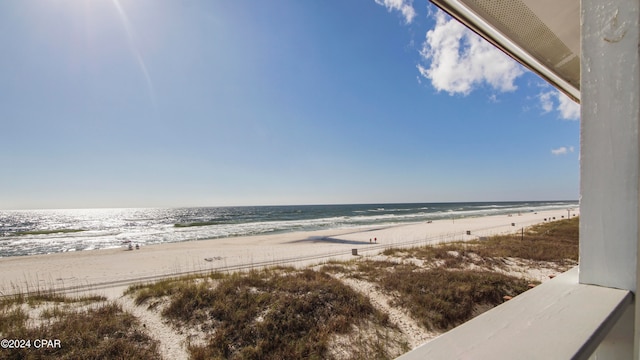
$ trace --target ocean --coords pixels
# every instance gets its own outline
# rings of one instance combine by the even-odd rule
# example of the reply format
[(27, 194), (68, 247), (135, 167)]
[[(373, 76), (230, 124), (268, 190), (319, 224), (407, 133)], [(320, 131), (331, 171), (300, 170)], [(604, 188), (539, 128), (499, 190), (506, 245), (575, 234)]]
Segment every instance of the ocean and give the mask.
[(0, 211), (0, 257), (5, 257), (114, 248), (135, 244), (141, 245), (209, 239), (281, 233), (285, 232), (372, 226), (386, 226), (398, 224), (436, 220), (554, 210), (578, 209), (578, 201), (537, 201), (531, 202), (417, 203), (403, 204), (304, 205), (300, 206), (254, 206), (232, 207), (88, 209), (42, 210), (10, 210)]

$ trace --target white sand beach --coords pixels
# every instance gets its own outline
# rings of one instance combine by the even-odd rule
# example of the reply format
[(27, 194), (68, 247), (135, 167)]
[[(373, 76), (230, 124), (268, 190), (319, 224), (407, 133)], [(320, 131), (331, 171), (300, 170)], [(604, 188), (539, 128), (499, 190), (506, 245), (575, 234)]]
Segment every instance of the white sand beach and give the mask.
[(133, 283), (147, 281), (194, 272), (229, 271), (275, 265), (285, 265), (300, 266), (323, 262), (333, 259), (352, 259), (354, 250), (360, 255), (373, 255), (389, 247), (400, 247), (459, 240), (468, 240), (499, 234), (518, 232), (524, 227), (543, 222), (547, 219), (559, 219), (568, 215), (565, 210), (457, 219), (451, 219), (383, 227), (370, 227), (276, 234), (263, 236), (238, 237), (143, 246), (139, 250), (117, 249), (84, 251), (44, 255), (0, 258), (0, 294), (6, 295), (17, 292), (54, 289), (80, 292), (92, 290), (110, 297), (121, 295), (121, 289)]

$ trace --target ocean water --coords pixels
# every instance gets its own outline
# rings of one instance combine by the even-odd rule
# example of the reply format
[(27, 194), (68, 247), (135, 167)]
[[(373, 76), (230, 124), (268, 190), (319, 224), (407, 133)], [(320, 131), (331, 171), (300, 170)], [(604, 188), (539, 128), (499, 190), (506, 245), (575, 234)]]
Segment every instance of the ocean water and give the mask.
[(564, 210), (578, 207), (578, 201), (550, 201), (542, 202), (424, 203), (400, 204), (322, 205), (287, 206), (173, 208), (154, 208), (31, 210), (0, 211), (0, 257), (4, 257), (124, 247), (129, 243), (142, 245), (186, 241), (325, 229), (398, 224), (442, 219), (530, 212), (549, 210)]

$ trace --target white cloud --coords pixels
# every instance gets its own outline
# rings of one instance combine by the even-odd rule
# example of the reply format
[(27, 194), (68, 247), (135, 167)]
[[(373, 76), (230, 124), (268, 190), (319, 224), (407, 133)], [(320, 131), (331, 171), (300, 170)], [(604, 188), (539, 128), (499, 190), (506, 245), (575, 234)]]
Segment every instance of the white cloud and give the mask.
[(539, 100), (544, 113), (548, 113), (555, 109), (559, 112), (560, 118), (564, 120), (579, 120), (580, 116), (580, 105), (576, 103), (563, 93), (557, 90), (551, 90), (553, 91), (543, 92), (538, 95)]
[(554, 95), (553, 91), (552, 91), (544, 93), (540, 93), (538, 96), (539, 99), (544, 112), (544, 113), (548, 113), (552, 111), (554, 106), (553, 99), (552, 101), (552, 96)]
[(497, 90), (504, 92), (512, 91), (517, 88), (514, 83), (515, 79), (524, 73), (520, 65), (496, 48), (454, 20), (449, 18), (441, 10), (435, 14), (436, 20), (436, 25), (434, 29), (428, 31), (420, 53), (424, 61), (429, 66), (418, 65), (420, 74), (431, 81), (432, 85), (439, 91), (446, 91), (452, 95), (456, 93), (467, 95), (476, 87), (485, 83)]
[(374, 0), (378, 4), (384, 6), (390, 11), (394, 10), (401, 12), (406, 24), (411, 24), (416, 15), (416, 13), (412, 5), (413, 0)]
[(551, 152), (554, 155), (565, 155), (569, 153), (569, 152), (573, 153), (574, 152), (574, 148), (573, 146), (567, 147), (563, 146), (561, 147), (556, 149), (552, 149)]
[(558, 98), (559, 104), (556, 110), (560, 111), (562, 119), (571, 120), (579, 120), (580, 116), (580, 105), (573, 101), (567, 96), (565, 94), (558, 91)]

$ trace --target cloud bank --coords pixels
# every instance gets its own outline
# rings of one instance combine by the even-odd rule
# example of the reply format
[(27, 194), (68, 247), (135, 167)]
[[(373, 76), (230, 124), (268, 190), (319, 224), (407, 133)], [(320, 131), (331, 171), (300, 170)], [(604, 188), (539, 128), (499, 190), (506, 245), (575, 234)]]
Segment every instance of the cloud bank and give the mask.
[(412, 5), (413, 0), (375, 0), (376, 3), (386, 7), (388, 11), (399, 11), (402, 15), (404, 19), (406, 24), (411, 24), (416, 15), (416, 13)]
[(496, 90), (503, 92), (513, 91), (517, 88), (514, 83), (516, 78), (524, 73), (520, 65), (509, 57), (453, 19), (449, 18), (441, 10), (435, 14), (436, 20), (435, 28), (427, 32), (426, 39), (420, 52), (423, 62), (428, 65), (417, 65), (422, 77), (429, 79), (434, 87), (439, 91), (445, 91), (452, 95), (457, 94), (467, 95), (476, 87), (486, 84)]

